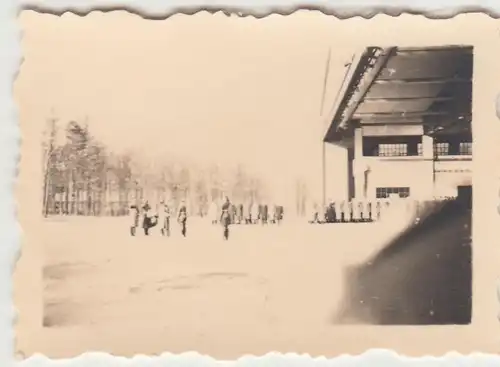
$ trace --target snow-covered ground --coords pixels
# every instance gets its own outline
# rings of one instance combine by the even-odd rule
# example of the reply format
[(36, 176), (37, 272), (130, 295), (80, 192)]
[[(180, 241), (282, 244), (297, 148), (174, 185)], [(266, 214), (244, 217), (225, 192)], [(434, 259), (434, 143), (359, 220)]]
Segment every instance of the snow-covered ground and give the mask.
[(160, 236), (158, 228), (154, 228), (151, 235), (131, 237), (128, 232), (129, 219), (123, 218), (58, 217), (45, 220), (41, 237), (44, 253), (44, 328), (41, 334), (24, 343), (25, 355), (40, 352), (52, 357), (71, 357), (89, 350), (99, 350), (129, 356), (138, 353), (150, 354), (164, 351), (179, 352), (194, 350), (221, 358), (230, 358), (247, 353), (260, 354), (273, 350), (314, 351), (316, 343), (327, 343), (332, 327), (331, 319), (342, 294), (342, 273), (346, 266), (364, 261), (383, 243), (389, 232), (397, 232), (395, 228), (378, 224), (351, 224), (313, 225), (297, 220), (285, 222), (280, 226), (232, 226), (229, 241), (222, 241), (222, 226), (210, 224), (208, 220), (190, 219), (188, 226), (188, 237), (182, 239), (178, 225), (174, 224), (170, 238)]

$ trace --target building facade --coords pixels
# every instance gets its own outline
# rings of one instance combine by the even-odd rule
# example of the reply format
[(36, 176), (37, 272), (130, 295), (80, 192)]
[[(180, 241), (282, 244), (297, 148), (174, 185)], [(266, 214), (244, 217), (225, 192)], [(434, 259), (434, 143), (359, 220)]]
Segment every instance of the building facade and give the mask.
[(380, 199), (388, 198), (392, 195), (425, 200), (437, 197), (452, 197), (457, 196), (460, 187), (472, 186), (472, 134), (453, 134), (437, 136), (424, 135), (422, 126), (400, 127), (389, 129), (382, 127), (365, 127), (355, 128), (352, 161), (348, 162), (353, 176), (349, 196), (356, 198)]
[[(472, 76), (472, 48), (464, 46), (447, 46), (424, 48), (387, 48), (369, 47), (354, 60), (349, 69), (332, 117), (324, 138), (324, 144), (334, 144), (344, 147), (347, 151), (348, 198), (358, 200), (389, 199), (393, 197), (426, 200), (472, 194), (472, 147), (473, 143), (471, 126)], [(324, 199), (329, 196), (328, 183), (324, 177)]]

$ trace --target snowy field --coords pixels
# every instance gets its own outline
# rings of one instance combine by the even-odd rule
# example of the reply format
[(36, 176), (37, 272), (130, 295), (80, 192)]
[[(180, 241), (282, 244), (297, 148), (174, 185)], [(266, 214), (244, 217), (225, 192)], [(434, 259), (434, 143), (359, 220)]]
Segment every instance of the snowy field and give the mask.
[(180, 352), (194, 350), (216, 356), (228, 357), (249, 353), (264, 353), (273, 348), (295, 346), (296, 351), (306, 348), (329, 334), (332, 327), (331, 319), (338, 305), (342, 292), (342, 273), (346, 266), (362, 262), (377, 250), (391, 231), (379, 224), (349, 224), (313, 225), (295, 220), (278, 226), (246, 225), (232, 226), (229, 241), (222, 241), (222, 227), (200, 219), (191, 219), (188, 226), (188, 238), (181, 238), (179, 226), (174, 222), (171, 238), (160, 236), (158, 228), (154, 228), (151, 236), (128, 236), (128, 218), (112, 218), (61, 217), (46, 219), (43, 232), (44, 260), (44, 329), (34, 351), (54, 357), (71, 357), (88, 350), (104, 350), (127, 357), (137, 353)]

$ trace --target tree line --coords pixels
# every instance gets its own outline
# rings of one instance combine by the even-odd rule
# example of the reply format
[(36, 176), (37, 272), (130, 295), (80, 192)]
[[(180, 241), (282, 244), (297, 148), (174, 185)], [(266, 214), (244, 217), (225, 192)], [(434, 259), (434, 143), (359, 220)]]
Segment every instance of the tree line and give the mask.
[(231, 169), (222, 169), (215, 164), (201, 167), (168, 157), (157, 157), (153, 159), (146, 159), (135, 152), (115, 153), (92, 134), (86, 122), (70, 121), (61, 125), (57, 119), (52, 118), (47, 121), (43, 142), (43, 215), (126, 215), (131, 204), (140, 204), (146, 200), (158, 202), (163, 199), (168, 200), (175, 206), (183, 199), (189, 204), (192, 213), (202, 215), (207, 212), (210, 202), (219, 200), (225, 195), (229, 195), (232, 201), (242, 203), (253, 200), (258, 201), (266, 200), (266, 188), (262, 180), (248, 172), (240, 165)]

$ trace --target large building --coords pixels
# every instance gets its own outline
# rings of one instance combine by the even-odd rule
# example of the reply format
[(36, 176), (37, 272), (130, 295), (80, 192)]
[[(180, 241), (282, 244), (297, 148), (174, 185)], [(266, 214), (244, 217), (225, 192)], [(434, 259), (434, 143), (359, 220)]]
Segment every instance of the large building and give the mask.
[[(364, 200), (383, 199), (393, 196), (408, 197), (418, 200), (431, 200), (438, 197), (452, 197), (462, 194), (471, 195), (472, 167), (472, 94), (473, 48), (464, 46), (446, 46), (425, 48), (369, 47), (354, 58), (348, 70), (324, 137), (324, 144), (335, 144), (347, 148), (348, 199)], [(328, 180), (324, 177), (323, 201), (329, 195)]]

